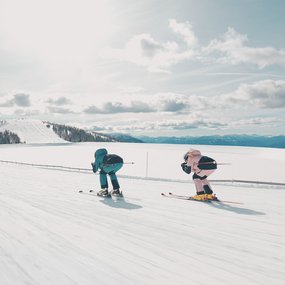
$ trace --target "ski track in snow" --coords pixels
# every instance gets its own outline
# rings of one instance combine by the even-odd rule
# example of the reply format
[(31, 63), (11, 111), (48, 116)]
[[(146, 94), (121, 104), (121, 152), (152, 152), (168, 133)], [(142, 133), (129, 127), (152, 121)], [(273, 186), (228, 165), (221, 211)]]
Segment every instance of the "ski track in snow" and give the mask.
[[(12, 164), (0, 163), (1, 182), (0, 191), (0, 285), (48, 285), (52, 284), (69, 285), (99, 285), (120, 284), (124, 285), (191, 284), (261, 284), (283, 285), (285, 280), (284, 266), (285, 258), (284, 206), (285, 192), (282, 187), (250, 185), (237, 185), (213, 184), (214, 190), (222, 200), (230, 200), (245, 203), (241, 205), (234, 204), (206, 203), (163, 198), (161, 192), (171, 192), (183, 195), (195, 194), (193, 182), (181, 172), (177, 159), (187, 146), (136, 144), (107, 144), (111, 152), (122, 154), (126, 161), (131, 161), (136, 157), (136, 165), (124, 166), (120, 173), (129, 177), (119, 178), (125, 197), (118, 200), (98, 197), (94, 194), (87, 193), (89, 189), (97, 190), (99, 185), (99, 176), (88, 173), (72, 172)], [(243, 179), (254, 177), (255, 180), (282, 181), (281, 168), (284, 164), (285, 150), (238, 148), (201, 146), (220, 161), (233, 162), (232, 166), (218, 169), (213, 178), (233, 177), (233, 173)], [(83, 144), (0, 146), (1, 160), (9, 160), (81, 167), (88, 168), (93, 158), (94, 149), (107, 146), (101, 143)], [(148, 174), (159, 179), (156, 181), (144, 179), (146, 150), (150, 161)], [(189, 183), (181, 183), (160, 181), (159, 177), (189, 179)], [(168, 157), (165, 163), (160, 159), (164, 156)], [(140, 175), (141, 179), (129, 178)], [(81, 195), (77, 190), (86, 190)], [(266, 165), (270, 165), (270, 169), (264, 170)], [(35, 136), (30, 129), (31, 139)]]
[[(255, 188), (216, 186), (217, 193), (225, 199), (245, 202), (244, 205), (210, 204), (164, 198), (159, 193), (172, 191), (182, 194), (193, 193), (193, 185), (155, 181), (120, 179), (124, 189), (125, 199), (116, 201), (78, 193), (79, 189), (87, 190), (98, 185), (97, 176), (11, 165), (0, 164), (2, 177), (0, 197), (1, 220), (0, 231), (0, 267), (1, 285), (78, 284), (183, 284), (283, 284), (285, 279), (284, 268), (284, 250), (285, 246), (283, 201), (285, 197), (284, 191)], [(269, 199), (278, 194), (278, 199)]]

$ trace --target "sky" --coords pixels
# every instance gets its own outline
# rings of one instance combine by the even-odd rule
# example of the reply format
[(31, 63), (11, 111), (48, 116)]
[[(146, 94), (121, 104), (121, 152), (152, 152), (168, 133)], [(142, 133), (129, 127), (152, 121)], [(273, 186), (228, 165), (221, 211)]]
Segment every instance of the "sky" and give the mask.
[(283, 35), (285, 28), (285, 3), (281, 0), (268, 1), (262, 0), (196, 0), (145, 0), (141, 1), (121, 0), (48, 0), (0, 0), (0, 119), (32, 118), (67, 124), (105, 133), (119, 132), (137, 136), (143, 135), (160, 136), (190, 136), (236, 134), (284, 135), (285, 115), (285, 39)]

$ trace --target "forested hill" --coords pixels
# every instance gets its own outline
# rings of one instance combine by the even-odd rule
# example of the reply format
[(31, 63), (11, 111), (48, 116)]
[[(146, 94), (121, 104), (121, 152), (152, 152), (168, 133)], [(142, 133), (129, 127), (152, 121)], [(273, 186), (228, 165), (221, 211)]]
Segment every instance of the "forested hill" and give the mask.
[(114, 142), (118, 141), (117, 139), (107, 135), (98, 133), (96, 132), (87, 131), (76, 127), (69, 126), (47, 122), (46, 125), (48, 128), (52, 128), (53, 131), (61, 138), (66, 141), (73, 142)]
[(49, 122), (44, 122), (39, 120), (31, 119), (15, 119), (11, 120), (0, 120), (0, 144), (31, 143), (53, 143), (76, 142), (138, 142), (138, 140), (129, 136), (114, 136), (86, 130), (72, 126), (71, 126)]
[(7, 130), (5, 130), (2, 132), (1, 130), (0, 135), (0, 144), (15, 144), (20, 143), (20, 139), (17, 134), (14, 133)]

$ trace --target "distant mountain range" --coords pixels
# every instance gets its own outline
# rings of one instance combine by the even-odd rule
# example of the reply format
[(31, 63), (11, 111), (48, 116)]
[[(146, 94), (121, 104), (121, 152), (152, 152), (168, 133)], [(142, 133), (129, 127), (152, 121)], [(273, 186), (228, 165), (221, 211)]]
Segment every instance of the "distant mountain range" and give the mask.
[(37, 120), (29, 119), (15, 119), (13, 120), (0, 120), (0, 144), (31, 143), (60, 143), (68, 141), (69, 142), (118, 142), (141, 143), (177, 144), (200, 145), (213, 145), (236, 146), (264, 147), (281, 148), (285, 148), (285, 136), (237, 135), (211, 136), (206, 136), (194, 137), (190, 136), (178, 137), (169, 137), (163, 136), (159, 137), (141, 136), (134, 136), (126, 134), (118, 133), (105, 134), (86, 130), (70, 126)]
[(114, 138), (119, 142), (123, 142), (136, 143), (144, 143), (144, 141), (143, 140), (127, 134), (117, 133), (113, 133), (109, 135)]
[(236, 146), (264, 147), (281, 148), (285, 148), (285, 136), (270, 136), (248, 135), (226, 135), (222, 136), (207, 136), (193, 137), (189, 136), (181, 137), (156, 137), (142, 136), (136, 137), (146, 143), (174, 144), (184, 144), (213, 145)]

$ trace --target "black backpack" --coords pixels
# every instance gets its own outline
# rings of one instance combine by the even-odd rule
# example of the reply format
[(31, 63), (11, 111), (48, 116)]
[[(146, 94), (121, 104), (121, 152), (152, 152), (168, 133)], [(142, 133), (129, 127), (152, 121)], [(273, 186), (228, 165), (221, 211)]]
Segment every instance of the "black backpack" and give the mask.
[(206, 170), (217, 169), (217, 162), (213, 159), (209, 157), (205, 156), (202, 156), (198, 163), (198, 168), (202, 170)]
[(103, 159), (103, 164), (105, 165), (109, 165), (119, 163), (123, 163), (123, 159), (119, 156), (115, 154), (107, 154)]

